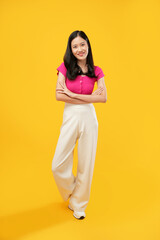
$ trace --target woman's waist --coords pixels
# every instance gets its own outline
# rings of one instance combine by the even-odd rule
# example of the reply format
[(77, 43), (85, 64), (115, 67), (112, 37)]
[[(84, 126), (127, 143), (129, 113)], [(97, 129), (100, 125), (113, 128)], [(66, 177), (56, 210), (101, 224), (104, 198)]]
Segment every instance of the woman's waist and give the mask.
[(83, 107), (81, 108), (86, 107), (93, 106), (93, 103), (77, 104), (76, 104), (65, 102), (65, 107), (70, 107), (68, 106), (72, 107), (70, 106), (77, 107)]
[(94, 109), (94, 107), (93, 103), (80, 104), (76, 104), (70, 103), (65, 102), (64, 110), (65, 109), (70, 109), (68, 108), (77, 109)]

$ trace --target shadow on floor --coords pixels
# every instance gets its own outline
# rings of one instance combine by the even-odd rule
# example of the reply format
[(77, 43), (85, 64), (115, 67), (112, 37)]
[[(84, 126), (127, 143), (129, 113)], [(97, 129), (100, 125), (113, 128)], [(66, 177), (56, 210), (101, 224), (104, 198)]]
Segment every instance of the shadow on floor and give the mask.
[(8, 216), (4, 216), (0, 218), (0, 239), (5, 240), (13, 240), (26, 235), (34, 232), (38, 230), (41, 230), (50, 226), (51, 226), (64, 222), (69, 221), (72, 219), (73, 211), (69, 210), (67, 202), (59, 202), (57, 203), (53, 203), (48, 205), (41, 208), (26, 211)]

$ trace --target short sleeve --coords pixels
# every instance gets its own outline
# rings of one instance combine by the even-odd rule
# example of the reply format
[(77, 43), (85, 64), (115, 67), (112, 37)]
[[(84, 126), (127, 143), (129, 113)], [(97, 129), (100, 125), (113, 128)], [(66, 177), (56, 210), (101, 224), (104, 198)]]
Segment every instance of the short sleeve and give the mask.
[(64, 62), (62, 63), (61, 64), (57, 69), (58, 72), (57, 73), (58, 76), (59, 71), (66, 77), (67, 70), (64, 64)]
[(98, 66), (96, 66), (95, 73), (95, 74), (97, 77), (96, 81), (97, 79), (97, 81), (101, 78), (105, 76), (105, 74), (104, 74), (102, 69)]

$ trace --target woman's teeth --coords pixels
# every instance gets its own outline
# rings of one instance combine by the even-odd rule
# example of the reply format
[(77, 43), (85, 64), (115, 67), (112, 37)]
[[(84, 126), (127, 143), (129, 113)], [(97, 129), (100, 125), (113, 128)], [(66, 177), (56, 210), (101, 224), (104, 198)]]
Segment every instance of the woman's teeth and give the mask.
[(85, 54), (83, 53), (79, 54), (77, 54), (81, 56)]

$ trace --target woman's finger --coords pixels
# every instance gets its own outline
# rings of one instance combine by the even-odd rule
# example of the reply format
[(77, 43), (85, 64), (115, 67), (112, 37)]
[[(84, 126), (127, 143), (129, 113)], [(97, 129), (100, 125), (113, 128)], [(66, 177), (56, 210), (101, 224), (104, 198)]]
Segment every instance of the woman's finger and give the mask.
[(57, 92), (64, 92), (64, 90), (60, 89), (56, 89)]
[(56, 89), (61, 90), (66, 90), (63, 88), (58, 88), (60, 87), (56, 88)]
[(100, 93), (104, 90), (100, 89), (99, 88), (98, 93)]
[(60, 81), (60, 85), (64, 88), (64, 86)]

